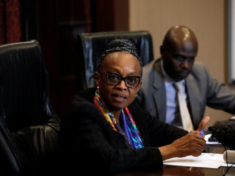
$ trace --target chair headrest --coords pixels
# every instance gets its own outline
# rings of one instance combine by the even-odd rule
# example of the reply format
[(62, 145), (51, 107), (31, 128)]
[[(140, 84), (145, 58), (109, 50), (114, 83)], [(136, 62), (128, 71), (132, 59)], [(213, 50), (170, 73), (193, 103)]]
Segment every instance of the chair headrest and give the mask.
[(138, 54), (142, 60), (144, 66), (150, 62), (154, 59), (153, 46), (152, 38), (151, 34), (147, 31), (116, 31), (114, 32), (108, 32), (86, 33), (82, 33), (78, 35), (76, 50), (77, 55), (76, 58), (76, 70), (75, 70), (77, 81), (77, 85), (79, 90), (85, 89), (89, 87), (95, 87), (95, 81), (90, 79), (93, 75), (96, 69), (97, 64), (98, 60), (101, 55), (105, 50), (107, 45), (111, 40), (119, 38), (123, 38), (128, 39), (133, 42), (137, 46)]
[(15, 130), (23, 128), (23, 127), (44, 121), (48, 118), (46, 114), (51, 114), (48, 101), (49, 101), (48, 94), (49, 96), (49, 82), (47, 73), (44, 66), (42, 55), (41, 51), (40, 46), (36, 40), (15, 43), (2, 45), (0, 47), (0, 120), (6, 122), (8, 128), (14, 131)]

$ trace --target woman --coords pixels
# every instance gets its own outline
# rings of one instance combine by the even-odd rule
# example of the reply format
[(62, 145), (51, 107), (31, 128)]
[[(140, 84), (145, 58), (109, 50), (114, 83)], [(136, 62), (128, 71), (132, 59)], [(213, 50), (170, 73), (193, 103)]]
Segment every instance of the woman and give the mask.
[(199, 156), (204, 149), (205, 143), (203, 136), (199, 135), (200, 130), (203, 129), (209, 120), (209, 116), (202, 122), (198, 130), (190, 133), (181, 129), (171, 126), (153, 117), (147, 112), (143, 110), (135, 99), (136, 94), (142, 84), (141, 80), (142, 72), (142, 63), (137, 53), (136, 48), (133, 43), (128, 40), (120, 39), (116, 39), (109, 43), (106, 51), (101, 56), (94, 77), (97, 87), (88, 89), (76, 94), (69, 107), (62, 124), (59, 139), (59, 149), (58, 153), (60, 166), (65, 172), (64, 174), (84, 172), (84, 175), (114, 175), (122, 172), (139, 169), (162, 167), (164, 160), (174, 157), (183, 157), (188, 155)]

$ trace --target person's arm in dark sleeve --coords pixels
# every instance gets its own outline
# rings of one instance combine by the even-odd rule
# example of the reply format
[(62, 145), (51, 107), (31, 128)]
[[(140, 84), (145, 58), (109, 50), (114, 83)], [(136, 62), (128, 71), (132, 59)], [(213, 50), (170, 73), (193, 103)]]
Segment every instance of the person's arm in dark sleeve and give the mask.
[[(84, 107), (80, 106), (79, 108), (75, 106), (68, 111), (65, 117), (66, 119), (61, 127), (60, 142), (60, 152), (67, 152), (64, 154), (65, 158), (63, 162), (67, 165), (69, 169), (76, 169), (80, 167), (88, 173), (93, 173), (93, 171), (102, 175), (114, 175), (123, 172), (134, 170), (152, 168), (162, 167), (162, 157), (160, 152), (157, 147), (151, 147), (139, 149), (135, 150), (130, 147), (123, 147), (124, 143), (125, 143), (124, 138), (122, 135), (116, 132), (110, 127), (110, 132), (102, 128), (104, 124), (94, 119), (99, 118), (100, 112), (93, 107), (85, 105)], [(114, 133), (113, 137), (117, 138), (117, 140), (109, 141), (109, 135)], [(88, 115), (83, 113), (86, 108), (92, 115)], [(118, 146), (119, 142), (121, 147), (113, 147), (114, 145)], [(108, 123), (105, 120), (104, 123)], [(83, 109), (83, 111), (79, 110)]]

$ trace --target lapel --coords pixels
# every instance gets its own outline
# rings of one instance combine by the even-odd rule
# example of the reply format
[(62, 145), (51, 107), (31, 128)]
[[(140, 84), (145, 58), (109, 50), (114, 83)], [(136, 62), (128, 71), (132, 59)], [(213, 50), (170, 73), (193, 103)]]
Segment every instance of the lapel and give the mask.
[(192, 75), (193, 74), (189, 74), (187, 78), (186, 79), (186, 83), (188, 96), (191, 112), (191, 118), (193, 122), (194, 126), (194, 128), (196, 128), (198, 127), (194, 125), (196, 124), (199, 124), (201, 120), (200, 117), (200, 103), (199, 99), (200, 97), (198, 87)]
[(163, 121), (165, 122), (166, 118), (166, 103), (165, 88), (163, 76), (161, 68), (161, 59), (159, 59), (154, 63), (153, 80), (152, 79), (153, 83), (152, 85), (153, 89), (154, 90), (152, 95), (154, 100), (155, 106), (157, 110), (158, 118)]

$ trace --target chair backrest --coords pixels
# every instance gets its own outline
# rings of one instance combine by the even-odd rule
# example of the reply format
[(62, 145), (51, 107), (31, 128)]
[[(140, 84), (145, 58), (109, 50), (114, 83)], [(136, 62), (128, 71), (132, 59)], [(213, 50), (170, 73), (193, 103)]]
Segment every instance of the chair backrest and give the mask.
[(23, 42), (1, 45), (0, 46), (0, 151), (4, 156), (4, 161), (0, 156), (1, 163), (5, 164), (4, 170), (8, 169), (7, 174), (10, 170), (12, 175), (39, 175), (52, 168), (59, 129), (61, 121), (54, 111), (50, 103), (49, 94), (49, 80), (47, 72), (44, 66), (42, 55), (39, 43), (35, 40)]
[(96, 69), (97, 63), (99, 58), (104, 51), (108, 43), (112, 40), (118, 38), (123, 38), (128, 39), (133, 42), (136, 46), (139, 53), (138, 53), (144, 64), (145, 65), (154, 59), (153, 47), (152, 38), (151, 34), (147, 31), (120, 31), (116, 32), (106, 32), (86, 33), (82, 33), (78, 35), (78, 37), (75, 50), (77, 55), (75, 61), (76, 67), (75, 71), (77, 84), (79, 91), (91, 87), (95, 87), (95, 81), (92, 77)]

